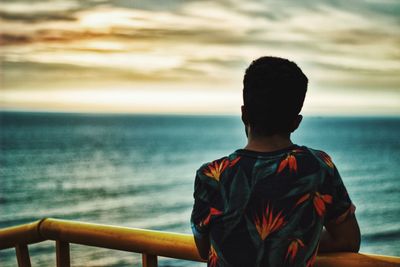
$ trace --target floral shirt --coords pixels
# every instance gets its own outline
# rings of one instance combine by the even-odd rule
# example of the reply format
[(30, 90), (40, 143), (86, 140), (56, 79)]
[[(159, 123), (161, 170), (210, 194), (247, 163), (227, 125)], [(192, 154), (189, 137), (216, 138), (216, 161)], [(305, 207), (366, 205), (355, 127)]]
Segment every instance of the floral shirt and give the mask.
[(258, 152), (240, 149), (228, 156), (203, 165), (196, 173), (194, 193), (194, 203), (191, 219), (193, 233), (198, 238), (209, 236), (211, 245), (207, 266), (313, 266), (315, 261), (323, 225), (327, 222), (341, 223), (355, 210), (340, 176), (330, 157), (324, 152), (294, 145), (285, 149), (272, 152)]

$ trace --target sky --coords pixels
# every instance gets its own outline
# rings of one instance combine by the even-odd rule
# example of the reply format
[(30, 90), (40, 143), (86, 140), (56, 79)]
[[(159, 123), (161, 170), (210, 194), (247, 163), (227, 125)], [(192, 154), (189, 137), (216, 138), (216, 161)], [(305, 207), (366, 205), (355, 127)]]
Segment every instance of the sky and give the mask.
[(0, 110), (23, 110), (93, 112), (208, 114), (239, 114), (242, 101), (242, 81), (245, 68), (256, 58), (266, 55), (285, 57), (296, 62), (309, 78), (309, 87), (303, 113), (317, 115), (400, 115), (400, 1), (396, 0), (298, 0), (294, 1), (280, 0), (249, 1), (237, 0), (75, 0), (30, 1), (26, 0), (2, 0), (0, 4), (0, 55), (1, 65)]

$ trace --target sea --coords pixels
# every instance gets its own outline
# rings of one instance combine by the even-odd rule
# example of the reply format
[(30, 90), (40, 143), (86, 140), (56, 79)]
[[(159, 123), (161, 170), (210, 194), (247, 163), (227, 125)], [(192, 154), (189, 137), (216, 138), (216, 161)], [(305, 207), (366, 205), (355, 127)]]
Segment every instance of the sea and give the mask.
[[(27, 223), (46, 217), (184, 233), (191, 233), (189, 219), (193, 202), (193, 185), (195, 172), (203, 163), (219, 158), (245, 146), (247, 141), (240, 116), (150, 115), (11, 112), (2, 111), (0, 115), (0, 228)], [(291, 136), (294, 143), (326, 151), (332, 157), (357, 208), (356, 213), (362, 233), (361, 252), (400, 256), (400, 117), (306, 117), (298, 130)], [(141, 266), (141, 254), (71, 244), (71, 266)], [(55, 266), (55, 247), (54, 240), (28, 246), (33, 266)], [(14, 248), (0, 251), (0, 267), (17, 266)], [(206, 266), (202, 263), (164, 258), (159, 258), (159, 266)]]

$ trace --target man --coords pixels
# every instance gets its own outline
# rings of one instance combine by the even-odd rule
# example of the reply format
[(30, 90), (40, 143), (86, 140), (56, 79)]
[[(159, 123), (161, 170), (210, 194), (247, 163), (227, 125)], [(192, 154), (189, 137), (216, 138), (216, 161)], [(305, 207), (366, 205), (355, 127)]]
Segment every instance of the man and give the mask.
[(246, 71), (244, 78), (242, 117), (249, 144), (243, 149), (239, 149), (228, 156), (215, 160), (200, 167), (196, 174), (194, 193), (194, 204), (191, 219), (192, 227), (197, 247), (202, 258), (208, 259), (208, 266), (313, 266), (318, 252), (349, 251), (357, 252), (360, 244), (360, 233), (354, 213), (355, 207), (348, 196), (347, 191), (337, 170), (331, 159), (325, 152), (293, 144), (289, 135), (297, 129), (302, 119), (300, 113), (306, 93), (308, 80), (299, 67), (289, 60), (273, 57), (262, 57), (252, 62)]

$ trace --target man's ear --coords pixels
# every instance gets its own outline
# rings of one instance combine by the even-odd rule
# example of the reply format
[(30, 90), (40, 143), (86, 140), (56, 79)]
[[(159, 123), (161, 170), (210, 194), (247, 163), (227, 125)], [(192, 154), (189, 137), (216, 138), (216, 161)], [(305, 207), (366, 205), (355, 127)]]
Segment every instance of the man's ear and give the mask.
[(247, 125), (248, 123), (248, 115), (247, 113), (246, 108), (243, 104), (241, 107), (241, 116), (242, 122), (245, 124), (243, 125)]
[(303, 117), (300, 113), (299, 116), (298, 114), (294, 120), (293, 120), (291, 132), (294, 132), (299, 126), (303, 118)]

